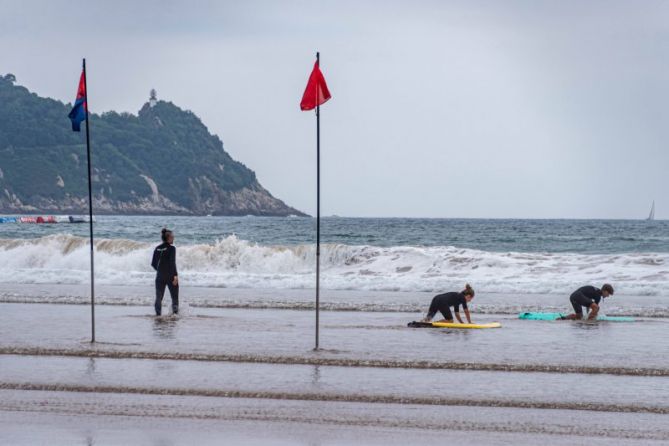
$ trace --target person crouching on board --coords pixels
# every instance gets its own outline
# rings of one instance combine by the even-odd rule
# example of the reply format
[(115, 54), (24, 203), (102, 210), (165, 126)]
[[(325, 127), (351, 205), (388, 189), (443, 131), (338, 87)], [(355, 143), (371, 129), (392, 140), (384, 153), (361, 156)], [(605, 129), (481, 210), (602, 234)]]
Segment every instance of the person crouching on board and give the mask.
[(583, 319), (583, 308), (586, 308), (587, 313), (589, 310), (588, 320), (593, 320), (597, 317), (600, 307), (600, 303), (601, 299), (614, 295), (614, 288), (609, 284), (604, 284), (601, 289), (591, 286), (583, 286), (571, 294), (570, 301), (574, 309), (575, 313), (574, 313), (563, 318), (568, 320)]
[(455, 316), (459, 323), (463, 323), (459, 310), (460, 305), (462, 305), (468, 324), (472, 324), (470, 313), (467, 304), (475, 297), (475, 290), (467, 283), (465, 289), (460, 292), (449, 292), (435, 296), (432, 300), (427, 316), (423, 320), (423, 322), (431, 322), (438, 311), (444, 316), (443, 322), (453, 322), (453, 316), (449, 307), (454, 307)]
[(156, 296), (154, 304), (156, 315), (160, 317), (162, 310), (162, 301), (167, 285), (171, 297), (173, 314), (178, 314), (179, 306), (179, 290), (178, 277), (176, 263), (176, 248), (173, 246), (174, 238), (173, 232), (163, 227), (161, 232), (161, 236), (163, 243), (156, 247), (153, 253), (151, 265), (157, 272), (155, 282)]

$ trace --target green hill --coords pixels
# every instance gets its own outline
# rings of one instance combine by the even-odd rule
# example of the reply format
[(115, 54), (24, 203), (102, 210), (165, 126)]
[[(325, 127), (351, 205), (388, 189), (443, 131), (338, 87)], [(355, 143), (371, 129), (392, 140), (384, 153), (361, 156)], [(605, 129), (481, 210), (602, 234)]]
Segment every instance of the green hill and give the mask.
[[(146, 102), (137, 115), (110, 112), (90, 117), (93, 172), (94, 208), (96, 213), (227, 215), (267, 215), (271, 216), (304, 215), (275, 198), (259, 184), (253, 171), (229, 156), (219, 138), (211, 134), (196, 115), (169, 102), (157, 101), (151, 105)], [(38, 212), (61, 213), (83, 213), (87, 211), (87, 194), (85, 132), (72, 132), (68, 114), (72, 105), (37, 95), (18, 85), (13, 75), (0, 76), (0, 213)]]

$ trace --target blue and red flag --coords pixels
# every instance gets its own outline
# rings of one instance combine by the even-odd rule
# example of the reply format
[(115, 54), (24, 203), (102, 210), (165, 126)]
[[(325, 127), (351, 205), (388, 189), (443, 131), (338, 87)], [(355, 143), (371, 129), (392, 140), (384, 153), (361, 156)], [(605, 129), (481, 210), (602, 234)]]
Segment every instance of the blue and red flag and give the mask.
[(72, 130), (78, 132), (80, 131), (80, 126), (81, 122), (87, 119), (87, 103), (86, 82), (85, 71), (82, 71), (76, 98), (73, 108), (68, 116), (72, 123)]

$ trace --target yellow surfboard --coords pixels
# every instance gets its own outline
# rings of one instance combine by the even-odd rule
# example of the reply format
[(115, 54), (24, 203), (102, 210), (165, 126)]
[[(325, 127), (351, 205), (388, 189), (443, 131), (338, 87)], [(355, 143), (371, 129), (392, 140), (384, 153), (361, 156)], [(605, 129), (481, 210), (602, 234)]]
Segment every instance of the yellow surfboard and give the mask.
[(497, 328), (501, 328), (501, 324), (499, 322), (495, 322), (482, 324), (474, 324), (451, 322), (433, 322), (431, 325), (438, 328), (446, 328), (469, 329), (476, 329)]

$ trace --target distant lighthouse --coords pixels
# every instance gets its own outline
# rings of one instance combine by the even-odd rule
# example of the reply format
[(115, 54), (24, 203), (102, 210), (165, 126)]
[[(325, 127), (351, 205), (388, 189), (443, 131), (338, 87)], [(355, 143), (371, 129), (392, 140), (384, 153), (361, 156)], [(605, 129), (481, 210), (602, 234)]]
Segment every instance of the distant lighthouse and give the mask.
[(154, 107), (157, 103), (157, 93), (155, 89), (151, 89), (150, 93), (150, 97), (149, 102), (150, 107)]

